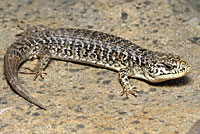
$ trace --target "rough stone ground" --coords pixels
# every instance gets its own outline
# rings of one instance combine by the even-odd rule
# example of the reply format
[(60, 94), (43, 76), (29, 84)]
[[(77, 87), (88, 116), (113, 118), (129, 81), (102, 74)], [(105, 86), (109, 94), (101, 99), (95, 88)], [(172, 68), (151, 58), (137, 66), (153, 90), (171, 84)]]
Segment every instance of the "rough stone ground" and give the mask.
[[(197, 0), (190, 0), (189, 3), (184, 0), (89, 0), (21, 0), (17, 1), (9, 0), (1, 0), (0, 3), (0, 133), (7, 134), (35, 133), (36, 134), (72, 133), (105, 134), (109, 133), (140, 134), (178, 134), (193, 133), (199, 131), (200, 105), (200, 43), (200, 21), (199, 17), (200, 5)], [(192, 65), (192, 71), (185, 77), (179, 79), (157, 84), (152, 84), (136, 79), (131, 79), (130, 82), (137, 86), (140, 91), (139, 98), (131, 97), (127, 100), (119, 95), (122, 89), (118, 81), (118, 74), (109, 70), (71, 63), (63, 61), (52, 61), (46, 70), (48, 74), (44, 80), (38, 79), (35, 82), (32, 75), (24, 75), (20, 74), (19, 77), (24, 87), (40, 102), (48, 107), (48, 111), (44, 111), (29, 103), (17, 95), (12, 91), (5, 78), (3, 71), (3, 58), (6, 51), (10, 44), (16, 40), (15, 34), (20, 32), (17, 24), (44, 25), (50, 27), (83, 28), (101, 31), (119, 36), (128, 39), (145, 48), (163, 52), (168, 52), (179, 55)], [(29, 67), (33, 68), (37, 61), (27, 61), (23, 66)]]

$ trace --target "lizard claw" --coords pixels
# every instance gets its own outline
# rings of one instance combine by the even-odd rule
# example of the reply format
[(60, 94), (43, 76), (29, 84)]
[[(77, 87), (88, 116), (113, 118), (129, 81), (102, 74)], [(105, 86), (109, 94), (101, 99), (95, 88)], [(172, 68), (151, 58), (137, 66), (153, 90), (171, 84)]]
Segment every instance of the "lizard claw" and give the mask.
[(126, 95), (126, 97), (127, 99), (129, 94), (130, 94), (136, 97), (137, 97), (137, 93), (140, 92), (134, 88), (136, 87), (129, 88), (131, 87), (127, 88), (124, 88), (122, 92), (121, 91), (121, 96)]
[(35, 81), (39, 75), (40, 77), (40, 78), (44, 79), (43, 75), (47, 75), (48, 74), (42, 71), (37, 71), (27, 67), (21, 67), (24, 69), (29, 70), (29, 72), (20, 72), (18, 73), (25, 74), (35, 74), (34, 78), (32, 79)]
[(42, 76), (47, 75), (47, 73), (40, 71), (42, 72), (36, 72), (34, 73), (35, 75), (33, 80), (35, 81), (36, 80), (39, 75), (40, 77), (40, 78), (44, 79), (44, 77)]

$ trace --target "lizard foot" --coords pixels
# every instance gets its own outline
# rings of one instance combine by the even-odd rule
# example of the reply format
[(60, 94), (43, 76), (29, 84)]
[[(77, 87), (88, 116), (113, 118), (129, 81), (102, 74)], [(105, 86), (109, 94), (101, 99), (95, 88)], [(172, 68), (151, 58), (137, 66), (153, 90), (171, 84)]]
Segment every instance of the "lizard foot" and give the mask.
[(22, 72), (24, 71), (18, 73), (25, 74), (34, 74), (35, 75), (33, 79), (35, 81), (39, 75), (40, 77), (40, 78), (44, 79), (44, 77), (43, 76), (48, 74), (42, 71), (34, 70), (30, 68), (26, 67), (21, 67), (24, 69), (30, 71), (28, 72)]
[(137, 93), (140, 91), (136, 90), (136, 87), (132, 86), (134, 87), (127, 86), (129, 87), (124, 87), (122, 93), (121, 91), (121, 96), (126, 95), (127, 99), (129, 94), (130, 94), (136, 97), (137, 97)]

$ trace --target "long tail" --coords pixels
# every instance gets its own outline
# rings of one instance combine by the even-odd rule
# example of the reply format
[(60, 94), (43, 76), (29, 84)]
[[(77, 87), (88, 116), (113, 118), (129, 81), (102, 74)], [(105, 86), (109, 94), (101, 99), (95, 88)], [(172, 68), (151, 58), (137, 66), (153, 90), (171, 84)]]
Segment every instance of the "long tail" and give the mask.
[(45, 107), (34, 98), (22, 87), (20, 81), (19, 83), (18, 74), (18, 67), (20, 66), (21, 62), (21, 58), (20, 58), (21, 56), (17, 51), (13, 50), (8, 50), (5, 55), (4, 60), (4, 67), (5, 75), (8, 81), (12, 87), (14, 91), (20, 95), (22, 97), (31, 103), (41, 108), (42, 109), (47, 110), (47, 108)]

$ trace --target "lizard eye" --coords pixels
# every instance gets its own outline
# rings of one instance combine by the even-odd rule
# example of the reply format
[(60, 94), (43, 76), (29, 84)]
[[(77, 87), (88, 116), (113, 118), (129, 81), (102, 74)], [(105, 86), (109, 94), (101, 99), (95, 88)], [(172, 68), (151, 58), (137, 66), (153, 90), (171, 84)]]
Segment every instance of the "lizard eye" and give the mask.
[(173, 68), (174, 67), (168, 64), (165, 65), (165, 66), (167, 70), (172, 70)]

